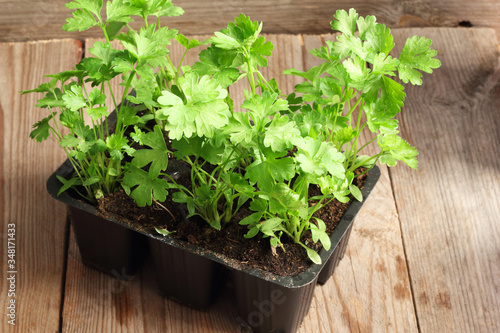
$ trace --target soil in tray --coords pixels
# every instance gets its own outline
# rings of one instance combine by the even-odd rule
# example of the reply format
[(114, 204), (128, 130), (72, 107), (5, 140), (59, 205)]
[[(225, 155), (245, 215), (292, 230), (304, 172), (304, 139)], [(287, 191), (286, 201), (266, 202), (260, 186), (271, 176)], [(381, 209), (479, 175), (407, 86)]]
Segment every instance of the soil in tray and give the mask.
[[(153, 234), (157, 234), (154, 228), (165, 228), (170, 231), (176, 231), (170, 236), (224, 255), (252, 268), (259, 268), (277, 275), (292, 276), (307, 270), (311, 263), (304, 249), (299, 245), (289, 242), (286, 235), (281, 236), (285, 251), (279, 248), (273, 253), (268, 238), (264, 238), (259, 234), (253, 238), (247, 239), (243, 237), (248, 231), (247, 226), (241, 226), (237, 222), (252, 213), (245, 205), (232, 220), (219, 231), (212, 228), (200, 218), (196, 217), (185, 220), (176, 208), (177, 204), (167, 200), (161, 204), (155, 203), (149, 207), (138, 207), (133, 200), (121, 190), (100, 200), (98, 207), (104, 216), (111, 214), (122, 219), (124, 223), (132, 225), (136, 229)], [(328, 235), (334, 230), (350, 203), (343, 204), (335, 200), (314, 215), (326, 223)], [(318, 251), (322, 244), (314, 244), (308, 231), (303, 242)], [(366, 174), (355, 178), (355, 184), (361, 188), (366, 178)], [(319, 187), (311, 186), (309, 196), (320, 195)]]

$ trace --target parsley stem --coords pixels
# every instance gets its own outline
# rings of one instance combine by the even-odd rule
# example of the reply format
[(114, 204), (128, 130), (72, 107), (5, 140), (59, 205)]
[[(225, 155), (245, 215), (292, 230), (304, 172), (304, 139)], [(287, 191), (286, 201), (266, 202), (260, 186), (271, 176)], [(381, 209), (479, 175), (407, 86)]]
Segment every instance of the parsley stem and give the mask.
[(116, 133), (122, 133), (121, 114), (121, 110), (124, 105), (126, 97), (128, 96), (130, 86), (136, 72), (135, 68), (130, 74), (126, 84), (122, 98), (121, 104), (119, 109), (117, 112), (117, 114)]
[(178, 67), (177, 66), (176, 78), (176, 82), (180, 74), (182, 64), (188, 51), (188, 49), (186, 49), (183, 54), (180, 61)]
[(106, 25), (101, 23), (101, 24), (98, 25), (101, 27), (101, 28), (103, 32), (103, 34), (107, 42), (110, 42), (110, 40), (107, 33), (106, 29)]

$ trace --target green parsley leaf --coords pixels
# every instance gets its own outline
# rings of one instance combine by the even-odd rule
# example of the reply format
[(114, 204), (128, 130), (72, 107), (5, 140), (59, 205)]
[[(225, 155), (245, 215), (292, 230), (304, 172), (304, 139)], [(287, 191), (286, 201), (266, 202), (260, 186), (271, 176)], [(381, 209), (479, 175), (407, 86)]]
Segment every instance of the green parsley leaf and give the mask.
[(358, 29), (359, 33), (359, 38), (362, 40), (366, 40), (366, 34), (371, 31), (375, 27), (376, 23), (376, 17), (374, 16), (369, 15), (365, 17), (358, 17), (357, 22)]
[(115, 0), (106, 2), (106, 23), (110, 24), (111, 23), (124, 23), (124, 24), (132, 22), (134, 20), (129, 16), (134, 15), (139, 15), (139, 12), (137, 8), (133, 6), (129, 3), (123, 0)]
[(129, 155), (133, 155), (134, 151), (135, 150), (128, 145), (128, 140), (124, 137), (120, 136), (116, 134), (112, 134), (106, 138), (106, 144), (108, 148), (110, 154), (113, 160), (117, 162), (121, 161), (124, 157), (123, 152), (125, 152)]
[(178, 96), (169, 91), (163, 91), (157, 102), (163, 107), (156, 112), (159, 119), (169, 119), (164, 129), (170, 132), (169, 136), (173, 139), (180, 139), (183, 135), (188, 138), (192, 137), (194, 133), (199, 136), (214, 137), (214, 131), (221, 128), (228, 123), (228, 119), (230, 114), (228, 105), (224, 101), (227, 96), (227, 90), (219, 86), (217, 81), (211, 79), (207, 76), (200, 77), (195, 73), (188, 73), (178, 79), (179, 86), (186, 97), (186, 103)]
[(113, 49), (111, 43), (107, 42), (103, 43), (102, 41), (98, 41), (93, 44), (93, 47), (89, 48), (89, 52), (94, 55), (99, 59), (101, 59), (104, 64), (109, 65), (111, 64), (114, 58), (118, 53), (119, 55), (119, 51)]
[(189, 39), (185, 36), (182, 34), (178, 34), (176, 37), (176, 39), (179, 43), (179, 44), (183, 46), (188, 50), (204, 44), (196, 39)]
[(152, 198), (160, 202), (165, 201), (168, 194), (167, 190), (169, 187), (167, 180), (161, 178), (151, 177), (149, 173), (133, 165), (129, 165), (128, 169), (123, 178), (123, 183), (130, 188), (135, 188), (131, 191), (130, 195), (137, 203), (141, 207), (152, 204)]
[(221, 49), (212, 46), (201, 51), (199, 55), (200, 62), (196, 62), (193, 66), (193, 70), (201, 76), (208, 75), (218, 82), (224, 88), (226, 88), (234, 83), (240, 76), (240, 72), (237, 68), (242, 62), (237, 58), (238, 54), (233, 52)]
[(413, 37), (407, 39), (399, 58), (400, 62), (398, 67), (399, 77), (405, 84), (409, 82), (415, 85), (421, 85), (422, 81), (421, 79), (422, 75), (418, 70), (428, 73), (432, 73), (434, 69), (441, 66), (441, 62), (437, 59), (433, 58), (437, 55), (437, 51), (430, 49), (432, 41), (424, 37), (413, 36)]
[(410, 144), (395, 134), (384, 134), (377, 137), (377, 142), (381, 148), (382, 151), (387, 153), (389, 153), (380, 157), (380, 162), (388, 165), (389, 166), (395, 166), (397, 160), (401, 160), (413, 169), (417, 169), (417, 161), (416, 157), (418, 154), (417, 150), (413, 147), (410, 146)]
[(335, 20), (334, 19), (331, 23), (332, 30), (339, 31), (347, 35), (354, 35), (356, 28), (356, 24), (358, 15), (355, 9), (351, 8), (348, 13), (344, 10), (338, 10), (334, 16)]
[(252, 183), (256, 183), (259, 188), (264, 190), (272, 187), (275, 182), (281, 182), (285, 180), (289, 180), (295, 176), (295, 165), (292, 157), (282, 157), (284, 154), (280, 152), (274, 153), (270, 151), (265, 151), (266, 159), (262, 161), (258, 160), (255, 161), (246, 168), (245, 178), (250, 180)]
[(314, 139), (310, 137), (295, 140), (295, 144), (299, 150), (296, 159), (300, 167), (304, 172), (321, 176), (328, 173), (339, 178), (343, 178), (345, 171), (342, 163), (345, 158), (343, 154), (337, 151), (331, 143), (325, 142), (318, 139)]
[(295, 122), (289, 120), (288, 116), (282, 116), (277, 115), (273, 119), (271, 123), (267, 129), (265, 133), (264, 144), (267, 147), (271, 147), (272, 150), (276, 152), (281, 151), (292, 148), (291, 141), (295, 138), (300, 137), (300, 131), (295, 123)]
[(52, 128), (49, 123), (50, 120), (54, 117), (55, 113), (52, 113), (51, 115), (37, 122), (33, 125), (34, 130), (30, 133), (30, 138), (37, 140), (35, 141), (37, 142), (41, 142), (47, 139), (50, 133), (50, 129)]
[(153, 132), (150, 132), (141, 136), (142, 144), (149, 147), (152, 149), (142, 149), (134, 151), (132, 164), (140, 168), (150, 164), (149, 171), (151, 177), (158, 177), (159, 174), (167, 169), (169, 160), (168, 155), (170, 152), (166, 145), (163, 134), (159, 126), (156, 125)]
[(393, 48), (394, 46), (393, 38), (390, 32), (390, 29), (383, 25), (378, 23), (366, 33), (366, 41), (364, 46), (373, 50), (378, 53), (382, 53), (387, 56)]
[(85, 31), (98, 24), (94, 17), (88, 10), (83, 10), (79, 9), (73, 12), (73, 17), (66, 19), (67, 23), (62, 26), (63, 30), (68, 31)]
[(72, 85), (70, 90), (65, 91), (64, 95), (62, 97), (66, 107), (73, 111), (77, 111), (85, 106), (87, 102), (84, 96), (83, 95), (83, 91), (81, 86), (77, 85)]

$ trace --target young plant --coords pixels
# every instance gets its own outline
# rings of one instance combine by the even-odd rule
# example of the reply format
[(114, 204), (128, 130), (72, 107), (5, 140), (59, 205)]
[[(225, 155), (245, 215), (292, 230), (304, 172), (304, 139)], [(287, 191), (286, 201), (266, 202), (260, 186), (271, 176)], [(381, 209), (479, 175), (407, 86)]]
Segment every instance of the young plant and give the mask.
[[(75, 176), (69, 180), (59, 178), (63, 185), (59, 193), (72, 187), (78, 190), (83, 187), (85, 192), (80, 192), (81, 196), (92, 202), (97, 198), (111, 193), (119, 188), (128, 165), (125, 161), (127, 156), (134, 156), (133, 142), (126, 133), (129, 128), (144, 128), (145, 123), (155, 116), (151, 111), (157, 106), (156, 100), (162, 90), (171, 86), (177, 79), (181, 66), (174, 66), (169, 56), (167, 47), (175, 37), (182, 42), (186, 39), (175, 30), (160, 26), (160, 16), (180, 16), (183, 12), (181, 8), (173, 6), (170, 0), (149, 1), (145, 0), (115, 0), (106, 2), (105, 7), (102, 0), (78, 0), (68, 3), (65, 7), (75, 10), (62, 29), (69, 31), (83, 31), (97, 26), (102, 30), (105, 41), (97, 41), (89, 50), (91, 56), (83, 59), (70, 71), (49, 75), (50, 81), (24, 93), (38, 92), (44, 95), (38, 102), (36, 106), (48, 109), (50, 115), (35, 124), (30, 136), (40, 142), (52, 135), (59, 143), (66, 153), (75, 171)], [(133, 15), (143, 19), (144, 25), (138, 32), (130, 28), (129, 23), (133, 21)], [(121, 74), (123, 81), (120, 93), (114, 90), (110, 81)], [(148, 199), (139, 200), (140, 203), (151, 201), (151, 195), (157, 199), (163, 198), (163, 193), (150, 190)], [(111, 42), (118, 39), (125, 50), (116, 50)], [(108, 120), (109, 113), (112, 109), (116, 109), (115, 121)], [(152, 16), (157, 23), (150, 24), (148, 20)], [(109, 93), (111, 105), (106, 103)], [(115, 98), (119, 95), (123, 96), (120, 101)]]
[(174, 201), (187, 204), (190, 215), (200, 215), (214, 228), (221, 229), (248, 199), (253, 196), (254, 187), (243, 178), (243, 167), (251, 161), (251, 148), (234, 141), (234, 127), (245, 122), (240, 113), (234, 112), (233, 103), (226, 88), (244, 77), (248, 80), (252, 98), (257, 98), (257, 84), (269, 89), (270, 85), (263, 77), (259, 68), (268, 64), (265, 56), (269, 56), (273, 47), (271, 43), (258, 36), (263, 26), (242, 14), (236, 18), (234, 23), (230, 23), (227, 28), (215, 33), (211, 40), (211, 45), (200, 53), (200, 61), (194, 65), (192, 71), (180, 76), (174, 90), (164, 90), (158, 100), (160, 107), (155, 114), (156, 118), (164, 122), (163, 128), (172, 142), (172, 146), (175, 150), (174, 156), (189, 165), (191, 183), (187, 186), (177, 186), (181, 190), (173, 195)]
[[(393, 167), (399, 159), (412, 168), (417, 168), (417, 151), (398, 135), (398, 121), (394, 118), (404, 105), (405, 94), (403, 86), (392, 78), (397, 75), (402, 82), (421, 86), (421, 72), (432, 73), (433, 69), (440, 67), (440, 61), (434, 58), (438, 52), (430, 49), (431, 39), (415, 36), (408, 38), (398, 58), (389, 54), (395, 45), (389, 28), (377, 22), (375, 16), (360, 17), (353, 8), (348, 11), (341, 10), (337, 11), (331, 24), (333, 30), (339, 32), (335, 42), (327, 41), (325, 46), (310, 52), (324, 62), (303, 72), (292, 68), (284, 73), (302, 77), (307, 80), (296, 87), (296, 92), (301, 93), (303, 103), (295, 117), (305, 125), (303, 130), (309, 135), (331, 143), (340, 151), (344, 151), (345, 157), (344, 166), (349, 178), (359, 166), (373, 167), (377, 161)], [(372, 156), (360, 155), (364, 147), (376, 141), (380, 148), (380, 152)], [(359, 144), (360, 135), (366, 127), (375, 135), (372, 140), (363, 145)]]
[[(259, 232), (270, 238), (272, 247), (280, 245), (284, 234), (305, 248), (310, 259), (317, 264), (321, 262), (319, 255), (302, 243), (303, 233), (309, 229), (314, 242), (320, 241), (327, 250), (330, 246), (324, 222), (312, 215), (335, 199), (347, 203), (349, 194), (362, 201), (361, 191), (353, 183), (355, 170), (362, 166), (372, 168), (377, 160), (392, 167), (399, 159), (413, 168), (417, 167), (417, 151), (398, 135), (396, 115), (401, 109), (405, 96), (402, 85), (391, 78), (397, 72), (403, 83), (422, 84), (420, 70), (429, 73), (440, 66), (439, 60), (435, 59), (437, 52), (430, 49), (431, 40), (415, 36), (407, 40), (398, 59), (388, 54), (394, 47), (393, 39), (388, 28), (376, 22), (375, 16), (359, 17), (353, 8), (349, 12), (338, 10), (331, 28), (341, 33), (335, 42), (327, 42), (327, 46), (310, 52), (325, 61), (320, 65), (303, 72), (292, 68), (284, 73), (299, 76), (307, 80), (295, 87), (301, 98), (292, 93), (287, 100), (294, 104), (281, 112), (292, 117), (286, 121), (294, 122), (299, 134), (287, 129), (288, 143), (267, 151), (259, 146), (261, 156), (246, 170), (250, 180), (255, 182), (259, 189), (250, 207), (255, 212), (239, 223), (250, 226), (246, 237), (253, 237)], [(360, 155), (362, 149), (375, 140), (379, 144), (380, 152), (372, 156)], [(376, 136), (366, 144), (359, 145), (360, 134), (367, 126)], [(309, 197), (310, 185), (317, 185), (323, 195)], [(264, 162), (268, 164), (252, 177), (251, 169)], [(291, 144), (296, 150), (291, 154), (278, 153), (289, 148)], [(273, 177), (266, 177), (265, 170), (274, 170)], [(272, 153), (277, 155), (272, 164)]]

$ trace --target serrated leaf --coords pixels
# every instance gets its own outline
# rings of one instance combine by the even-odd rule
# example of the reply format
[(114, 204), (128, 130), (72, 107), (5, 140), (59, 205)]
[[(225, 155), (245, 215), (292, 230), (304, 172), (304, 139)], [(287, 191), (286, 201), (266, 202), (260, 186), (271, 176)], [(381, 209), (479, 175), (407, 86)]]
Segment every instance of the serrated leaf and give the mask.
[(300, 137), (300, 132), (295, 122), (289, 120), (288, 116), (278, 116), (280, 115), (274, 117), (270, 125), (266, 129), (264, 141), (264, 145), (271, 148), (274, 152), (283, 151), (292, 147), (292, 143), (291, 143), (294, 138)]
[(376, 17), (374, 16), (369, 15), (365, 17), (358, 17), (357, 22), (358, 29), (359, 33), (359, 38), (363, 40), (366, 40), (366, 34), (374, 28), (376, 23)]
[(353, 140), (356, 134), (354, 128), (347, 126), (345, 127), (340, 129), (336, 131), (334, 135), (333, 142), (335, 143), (336, 147), (341, 147), (345, 144)]
[(256, 95), (244, 101), (241, 106), (244, 109), (250, 110), (254, 116), (253, 118), (256, 123), (256, 127), (262, 129), (264, 125), (268, 123), (268, 116), (273, 116), (282, 111), (288, 109), (288, 104), (286, 100), (279, 98), (277, 94), (272, 94), (266, 91), (261, 95)]
[(66, 19), (67, 23), (62, 26), (63, 30), (68, 31), (85, 31), (98, 24), (93, 15), (88, 11), (79, 9), (73, 12), (73, 17)]
[(368, 77), (370, 73), (370, 69), (366, 67), (366, 62), (360, 58), (354, 57), (355, 58), (350, 58), (343, 62), (343, 65), (352, 80), (361, 85), (361, 87), (365, 85)]
[(120, 23), (124, 24), (132, 22), (134, 20), (129, 16), (134, 15), (139, 15), (140, 13), (137, 7), (132, 6), (131, 4), (122, 0), (115, 0), (106, 2), (106, 23), (110, 24), (111, 23)]
[(77, 111), (85, 106), (87, 101), (83, 95), (83, 91), (81, 86), (77, 85), (72, 85), (70, 90), (65, 91), (64, 95), (62, 97), (66, 107), (73, 111)]
[(385, 134), (377, 136), (377, 142), (381, 148), (382, 151), (387, 153), (389, 153), (380, 157), (380, 162), (388, 165), (389, 166), (395, 166), (398, 159), (402, 161), (412, 168), (417, 169), (417, 161), (416, 157), (418, 154), (417, 150), (413, 147), (410, 146), (410, 144), (395, 134)]
[(82, 142), (82, 139), (75, 136), (71, 134), (67, 134), (61, 139), (60, 144), (62, 147), (66, 147), (71, 148), (75, 147)]
[(321, 141), (321, 140), (308, 137), (294, 141), (295, 144), (299, 150), (296, 159), (300, 167), (304, 172), (321, 176), (327, 173), (337, 177), (342, 178), (345, 171), (342, 163), (344, 160), (344, 155), (336, 150), (331, 143)]
[(99, 16), (103, 5), (103, 1), (101, 0), (74, 0), (74, 1), (67, 3), (66, 6), (69, 9), (83, 9), (88, 11), (98, 16)]
[(114, 161), (118, 162), (124, 159), (124, 152), (130, 155), (132, 155), (134, 151), (128, 144), (128, 140), (126, 138), (116, 134), (112, 134), (106, 138), (106, 145), (111, 156)]
[(111, 43), (107, 42), (103, 43), (102, 41), (98, 41), (93, 44), (93, 47), (89, 48), (89, 52), (94, 55), (99, 59), (101, 59), (104, 64), (110, 65), (117, 54), (119, 54), (119, 51), (113, 49)]
[(341, 32), (348, 35), (353, 35), (356, 29), (356, 24), (358, 15), (355, 9), (351, 8), (348, 13), (344, 10), (338, 10), (334, 16), (335, 20), (331, 21), (331, 26), (333, 30)]
[(50, 133), (51, 125), (50, 127), (49, 121), (53, 118), (55, 114), (54, 113), (49, 116), (37, 122), (33, 125), (33, 129), (30, 134), (30, 138), (36, 140), (36, 142), (41, 142), (45, 140), (49, 137)]
[(407, 39), (399, 58), (400, 62), (398, 67), (399, 77), (405, 84), (409, 82), (415, 85), (421, 85), (422, 81), (421, 79), (422, 75), (418, 70), (428, 73), (432, 73), (434, 68), (439, 68), (441, 64), (440, 60), (433, 58), (437, 55), (437, 51), (433, 50), (430, 48), (432, 41), (424, 37), (413, 36), (413, 37)]
[(379, 81), (373, 81), (369, 91), (364, 95), (367, 105), (365, 112), (367, 115), (367, 122), (372, 131), (379, 129), (381, 124), (385, 124), (394, 123), (395, 119), (393, 119), (403, 106), (406, 95), (403, 91), (404, 87), (397, 82), (385, 76), (380, 76)]
[(201, 137), (213, 137), (215, 130), (219, 129), (228, 123), (229, 113), (229, 108), (225, 101), (227, 94), (227, 90), (219, 86), (217, 82), (206, 76), (199, 78), (196, 73), (188, 73), (179, 79), (179, 84), (186, 98), (186, 104), (182, 99), (168, 91), (163, 91), (157, 102), (163, 107), (156, 112), (159, 119), (169, 119), (164, 129), (168, 131), (170, 138), (179, 140), (182, 136), (189, 138), (195, 134)]
[(152, 204), (152, 198), (160, 202), (165, 201), (168, 193), (167, 189), (169, 188), (167, 180), (159, 178), (154, 178), (150, 177), (149, 173), (130, 164), (128, 170), (125, 174), (123, 179), (123, 183), (130, 188), (135, 188), (131, 191), (130, 195), (136, 202), (141, 207)]
[(269, 201), (269, 211), (273, 214), (285, 214), (291, 211), (299, 211), (307, 206), (300, 198), (299, 194), (295, 193), (292, 189), (282, 182), (279, 182), (273, 186), (270, 190), (264, 189), (262, 192), (261, 197)]
[(281, 182), (284, 180), (290, 180), (295, 174), (295, 167), (293, 159), (290, 157), (276, 158), (270, 154), (267, 154), (265, 161), (255, 161), (246, 168), (245, 178), (257, 184), (260, 189), (270, 189), (277, 182)]
[(221, 32), (215, 32), (215, 37), (212, 37), (211, 40), (214, 45), (222, 49), (229, 50), (239, 49), (241, 46), (240, 42), (234, 38), (225, 34)]
[(387, 56), (381, 52), (374, 57), (373, 62), (373, 73), (375, 73), (385, 75), (394, 76), (394, 73), (397, 69), (398, 64), (399, 66), (399, 60), (390, 56)]
[(382, 53), (387, 56), (393, 48), (394, 46), (393, 38), (390, 32), (390, 29), (385, 26), (385, 25), (377, 23), (375, 26), (366, 33), (366, 38), (365, 47), (369, 48), (373, 50), (377, 53)]
[(158, 177), (159, 174), (167, 169), (169, 160), (168, 156), (170, 152), (168, 149), (164, 139), (163, 133), (158, 125), (155, 125), (154, 131), (143, 135), (141, 138), (143, 145), (150, 147), (151, 149), (143, 148), (134, 152), (133, 157), (132, 164), (140, 168), (150, 164), (149, 171), (151, 177)]
[(230, 139), (233, 144), (240, 145), (240, 143), (243, 147), (248, 148), (255, 146), (255, 142), (252, 142), (254, 137), (257, 133), (255, 127), (251, 124), (249, 119), (248, 112), (239, 112), (233, 114), (227, 126), (225, 126), (224, 131), (225, 134), (229, 134)]
[(252, 45), (250, 52), (251, 57), (255, 64), (261, 67), (267, 66), (268, 60), (264, 56), (270, 57), (274, 47), (272, 43), (268, 41), (266, 42), (264, 37), (262, 36), (258, 38)]
[(99, 120), (107, 116), (108, 116), (108, 110), (107, 106), (100, 106), (102, 107), (88, 108), (87, 110), (87, 114), (95, 121)]

